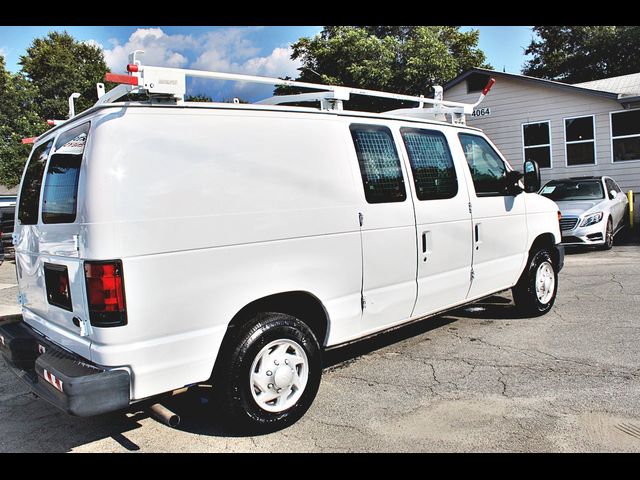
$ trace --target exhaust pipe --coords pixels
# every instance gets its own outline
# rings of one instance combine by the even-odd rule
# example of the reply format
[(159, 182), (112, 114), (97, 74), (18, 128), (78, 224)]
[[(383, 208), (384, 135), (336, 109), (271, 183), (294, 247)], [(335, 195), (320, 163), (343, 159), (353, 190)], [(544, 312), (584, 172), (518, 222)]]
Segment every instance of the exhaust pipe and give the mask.
[(159, 403), (151, 405), (149, 408), (151, 414), (155, 419), (168, 426), (174, 428), (178, 426), (180, 422), (180, 416), (166, 408), (166, 407)]

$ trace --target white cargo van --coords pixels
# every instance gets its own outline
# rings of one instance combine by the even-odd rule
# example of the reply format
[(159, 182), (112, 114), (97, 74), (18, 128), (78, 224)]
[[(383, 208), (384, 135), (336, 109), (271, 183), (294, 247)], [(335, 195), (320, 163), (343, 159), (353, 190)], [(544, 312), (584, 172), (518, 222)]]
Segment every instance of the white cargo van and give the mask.
[[(513, 288), (516, 305), (532, 316), (547, 313), (554, 303), (563, 256), (556, 203), (534, 193), (541, 186), (536, 164), (528, 161), (524, 177), (515, 171), (483, 133), (462, 123), (470, 105), (321, 85), (322, 92), (266, 100), (263, 105), (184, 103), (184, 77), (199, 72), (143, 66), (133, 58), (129, 75), (109, 77), (124, 83), (102, 96), (95, 106), (50, 130), (36, 140), (22, 179), (16, 214), (15, 248), (22, 315), (3, 319), (0, 329), (0, 347), (10, 368), (40, 396), (71, 414), (85, 416), (116, 410), (145, 399), (196, 384), (211, 382), (229, 419), (259, 428), (274, 428), (296, 421), (311, 404), (320, 385), (322, 351)], [(379, 114), (341, 110), (342, 102), (353, 93), (435, 104)], [(208, 73), (214, 77), (295, 85), (281, 80)], [(148, 92), (149, 102), (121, 102), (117, 98), (129, 92)], [(321, 101), (321, 109), (272, 104), (308, 100)]]

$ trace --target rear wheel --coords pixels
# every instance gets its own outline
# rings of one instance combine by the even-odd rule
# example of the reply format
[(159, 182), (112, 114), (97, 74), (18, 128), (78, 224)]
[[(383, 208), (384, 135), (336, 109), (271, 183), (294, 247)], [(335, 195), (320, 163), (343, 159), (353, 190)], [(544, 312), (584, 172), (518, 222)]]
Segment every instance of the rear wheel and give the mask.
[(524, 314), (532, 316), (538, 316), (547, 313), (552, 307), (555, 301), (557, 291), (558, 279), (556, 269), (549, 250), (543, 248), (535, 251), (529, 257), (528, 263), (518, 282), (512, 289), (513, 298), (517, 308)]
[(219, 370), (219, 378), (214, 379), (214, 387), (218, 393), (220, 403), (231, 426), (262, 432), (277, 430), (295, 422), (305, 413), (312, 403), (319, 387), (321, 372), (321, 356), (318, 341), (308, 326), (295, 317), (280, 313), (259, 313), (242, 329), (225, 359), (225, 368)]

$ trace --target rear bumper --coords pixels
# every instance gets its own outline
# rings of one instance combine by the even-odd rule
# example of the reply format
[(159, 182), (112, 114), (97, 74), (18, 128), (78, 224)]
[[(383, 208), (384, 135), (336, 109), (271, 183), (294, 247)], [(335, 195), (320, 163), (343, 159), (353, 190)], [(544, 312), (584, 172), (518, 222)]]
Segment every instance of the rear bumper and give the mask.
[(72, 415), (85, 417), (115, 411), (130, 405), (130, 373), (124, 370), (106, 370), (81, 357), (64, 350), (41, 335), (23, 321), (21, 315), (0, 317), (0, 350), (10, 369), (36, 394), (53, 405)]

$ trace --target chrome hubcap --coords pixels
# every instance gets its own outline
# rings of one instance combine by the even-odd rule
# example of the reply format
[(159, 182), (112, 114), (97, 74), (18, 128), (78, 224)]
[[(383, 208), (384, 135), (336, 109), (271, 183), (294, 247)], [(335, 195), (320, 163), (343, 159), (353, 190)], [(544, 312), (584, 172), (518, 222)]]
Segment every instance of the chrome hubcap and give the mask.
[(606, 239), (607, 245), (611, 245), (613, 241), (612, 226), (611, 222), (609, 222), (607, 223), (606, 232)]
[(297, 342), (287, 339), (281, 339), (268, 343), (257, 355), (253, 362), (250, 373), (250, 386), (253, 397), (257, 404), (263, 409), (270, 412), (282, 412), (292, 407), (300, 399), (308, 381), (308, 359), (304, 350)]
[(546, 305), (551, 299), (553, 295), (555, 287), (555, 280), (553, 268), (549, 262), (545, 261), (537, 269), (535, 282), (536, 294), (539, 302)]

